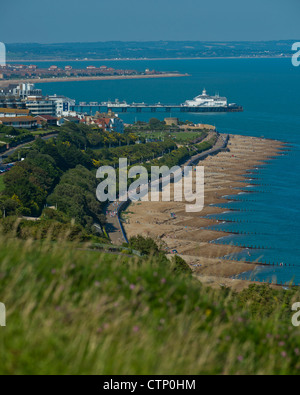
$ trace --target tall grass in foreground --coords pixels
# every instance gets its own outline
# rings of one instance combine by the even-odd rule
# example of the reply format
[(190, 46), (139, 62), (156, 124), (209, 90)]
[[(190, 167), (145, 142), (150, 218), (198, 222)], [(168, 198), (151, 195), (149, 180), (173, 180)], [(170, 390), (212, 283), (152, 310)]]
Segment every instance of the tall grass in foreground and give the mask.
[[(297, 299), (297, 295), (285, 296), (265, 288), (253, 289), (250, 294), (233, 295), (227, 290), (215, 291), (205, 287), (191, 277), (175, 275), (168, 267), (156, 263), (154, 258), (146, 261), (76, 249), (74, 245), (25, 242), (0, 237), (0, 301), (7, 305), (7, 328), (0, 328), (0, 374), (240, 374), (289, 373), (300, 374), (300, 331), (291, 326), (291, 315), (287, 300)], [(265, 308), (272, 305), (272, 309)]]

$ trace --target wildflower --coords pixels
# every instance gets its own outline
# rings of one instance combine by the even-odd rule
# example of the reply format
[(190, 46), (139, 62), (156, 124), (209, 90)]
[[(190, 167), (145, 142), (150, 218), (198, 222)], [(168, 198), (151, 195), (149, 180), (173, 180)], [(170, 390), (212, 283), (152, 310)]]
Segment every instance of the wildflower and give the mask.
[(299, 348), (296, 348), (294, 351), (297, 356), (299, 356), (300, 354), (300, 352)]
[(130, 287), (131, 290), (134, 290), (135, 289), (135, 285), (133, 284), (131, 284)]
[(285, 346), (285, 342), (281, 341), (283, 342), (279, 342), (279, 347), (281, 347)]
[(286, 352), (282, 352), (281, 355), (283, 358), (287, 358), (287, 353)]
[(243, 356), (238, 356), (238, 360), (239, 362), (243, 362), (244, 358)]
[(162, 284), (165, 284), (166, 283), (166, 279), (164, 277), (161, 281)]
[(96, 287), (100, 287), (101, 283), (97, 281), (96, 280), (95, 285)]
[(138, 326), (134, 326), (133, 328), (133, 332), (137, 333), (138, 331), (139, 333), (140, 328)]

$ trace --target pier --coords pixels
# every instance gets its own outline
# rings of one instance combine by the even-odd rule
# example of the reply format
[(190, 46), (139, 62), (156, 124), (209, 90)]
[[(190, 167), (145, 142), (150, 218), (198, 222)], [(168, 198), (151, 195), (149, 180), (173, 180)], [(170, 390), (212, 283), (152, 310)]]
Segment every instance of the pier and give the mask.
[(149, 113), (192, 113), (216, 113), (239, 112), (243, 112), (243, 107), (236, 105), (232, 105), (221, 107), (215, 107), (205, 106), (201, 107), (189, 106), (166, 104), (156, 104), (136, 103), (128, 104), (123, 102), (121, 103), (116, 102), (98, 103), (97, 102), (87, 103), (82, 102), (74, 106), (70, 106), (70, 111), (75, 111), (81, 113), (86, 113), (91, 115), (97, 112), (103, 113), (109, 110), (119, 113), (140, 113), (144, 112)]

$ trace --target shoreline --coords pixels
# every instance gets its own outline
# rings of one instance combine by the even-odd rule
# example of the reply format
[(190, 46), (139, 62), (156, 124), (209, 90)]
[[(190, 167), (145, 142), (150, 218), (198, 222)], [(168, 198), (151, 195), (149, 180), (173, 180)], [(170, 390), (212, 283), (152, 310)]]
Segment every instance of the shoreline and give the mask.
[(237, 57), (233, 56), (229, 57), (174, 57), (167, 58), (169, 57), (163, 58), (103, 58), (95, 59), (91, 58), (79, 59), (56, 59), (54, 58), (37, 60), (39, 59), (31, 59), (27, 60), (23, 59), (14, 60), (8, 59), (6, 63), (15, 63), (22, 62), (26, 63), (28, 62), (32, 63), (37, 62), (37, 63), (44, 62), (96, 62), (104, 61), (107, 62), (112, 61), (116, 62), (125, 61), (148, 61), (171, 60), (201, 60), (210, 59), (208, 60), (217, 59), (221, 60), (232, 59), (289, 59), (291, 55), (287, 56), (245, 56)]
[(145, 75), (119, 76), (104, 76), (88, 77), (90, 76), (82, 77), (68, 77), (48, 78), (44, 78), (40, 79), (36, 78), (30, 79), (24, 79), (4, 80), (0, 80), (0, 87), (5, 87), (11, 84), (29, 83), (38, 84), (46, 83), (63, 82), (71, 82), (90, 81), (121, 80), (140, 79), (144, 79), (163, 78), (186, 77), (190, 74), (170, 73), (165, 73), (167, 74)]
[[(216, 244), (215, 241), (223, 237), (229, 237), (235, 234), (220, 231), (210, 228), (222, 224), (221, 220), (207, 218), (208, 215), (221, 214), (232, 210), (211, 206), (215, 204), (229, 203), (225, 195), (238, 195), (245, 187), (246, 173), (274, 159), (281, 154), (285, 144), (277, 141), (244, 136), (231, 135), (228, 147), (231, 152), (222, 152), (215, 156), (210, 156), (198, 164), (204, 166), (206, 175), (205, 184), (205, 207), (201, 213), (185, 213), (185, 203), (173, 202), (141, 202), (131, 204), (124, 214), (126, 218), (125, 231), (129, 238), (138, 234), (147, 237), (151, 237), (165, 245), (170, 252), (176, 250), (179, 256), (187, 261), (194, 273), (195, 277), (205, 284), (216, 287), (223, 285), (233, 288), (237, 292), (254, 282), (242, 280), (232, 278), (246, 272), (254, 271), (257, 266), (261, 266), (259, 262), (249, 263), (234, 260), (229, 258), (223, 259), (245, 251), (245, 248), (224, 244)], [(175, 213), (175, 218), (171, 218), (171, 213)]]

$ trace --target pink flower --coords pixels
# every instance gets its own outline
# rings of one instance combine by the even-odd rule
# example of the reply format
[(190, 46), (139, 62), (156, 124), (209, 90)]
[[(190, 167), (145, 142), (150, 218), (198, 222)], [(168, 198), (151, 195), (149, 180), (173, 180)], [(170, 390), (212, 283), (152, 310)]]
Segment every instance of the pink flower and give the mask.
[(133, 284), (131, 284), (130, 287), (131, 290), (134, 290), (135, 289), (135, 285)]
[(140, 328), (138, 326), (134, 326), (133, 328), (133, 332), (137, 333), (138, 331), (139, 333)]
[(285, 358), (287, 357), (287, 353), (286, 352), (282, 352), (281, 355), (284, 359)]
[(166, 283), (166, 279), (164, 277), (161, 281), (162, 284), (165, 284)]
[(244, 358), (243, 356), (239, 356), (238, 359), (239, 362), (243, 362)]

